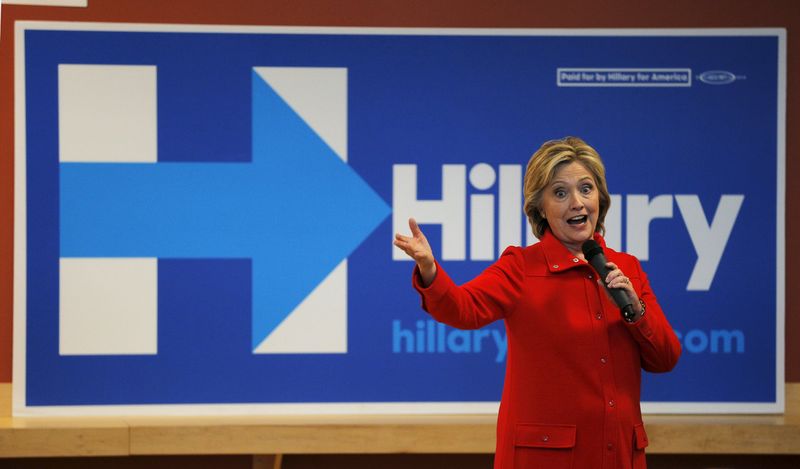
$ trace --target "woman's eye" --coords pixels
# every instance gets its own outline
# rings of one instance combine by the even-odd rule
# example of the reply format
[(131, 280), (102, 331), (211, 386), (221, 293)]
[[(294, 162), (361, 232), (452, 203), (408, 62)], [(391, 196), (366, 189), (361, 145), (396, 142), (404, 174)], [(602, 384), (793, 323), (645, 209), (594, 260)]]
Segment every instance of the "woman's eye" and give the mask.
[(582, 193), (587, 194), (591, 193), (592, 189), (593, 189), (592, 186), (588, 185), (584, 185), (581, 189)]
[(555, 192), (555, 196), (558, 198), (562, 198), (566, 196), (566, 191), (565, 191), (562, 189), (557, 189)]

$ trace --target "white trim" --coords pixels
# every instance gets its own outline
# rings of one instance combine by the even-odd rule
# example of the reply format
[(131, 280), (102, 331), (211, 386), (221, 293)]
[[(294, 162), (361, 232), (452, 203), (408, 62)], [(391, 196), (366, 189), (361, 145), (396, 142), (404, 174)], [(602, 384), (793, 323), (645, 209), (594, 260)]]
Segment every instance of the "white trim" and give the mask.
[[(739, 402), (718, 403), (718, 402), (705, 403), (701, 402), (641, 402), (641, 409), (643, 414), (729, 414), (733, 413), (738, 414), (774, 414), (783, 412), (783, 405), (776, 403), (761, 403)], [(782, 391), (783, 385), (780, 386)]]
[(203, 416), (226, 415), (330, 415), (359, 414), (363, 415), (422, 414), (498, 414), (499, 402), (477, 402), (401, 403), (383, 402), (381, 403), (313, 403), (291, 404), (188, 404), (164, 405), (91, 406), (44, 406), (30, 407), (19, 413), (15, 413), (15, 417), (89, 416)]
[(19, 21), (15, 24), (15, 161), (14, 318), (12, 407), (15, 416), (130, 415), (230, 415), (259, 413), (280, 414), (385, 414), (408, 413), (433, 414), (461, 414), (465, 413), (496, 414), (499, 404), (495, 402), (392, 403), (256, 404), (144, 405), (108, 406), (47, 406), (27, 407), (25, 398), (26, 302), (26, 174), (24, 40), (24, 30), (51, 30), (240, 33), (369, 35), (508, 36), (712, 36), (778, 36), (778, 90), (776, 268), (776, 402), (760, 403), (642, 402), (644, 413), (707, 414), (738, 413), (783, 413), (785, 404), (785, 354), (784, 350), (785, 318), (785, 202), (786, 28), (652, 29), (531, 29), (321, 27), (275, 26), (195, 25)]
[(546, 28), (472, 28), (354, 27), (316, 26), (262, 26), (240, 25), (200, 25), (178, 24), (82, 22), (19, 21), (15, 24), (21, 25), (26, 29), (100, 31), (157, 32), (251, 33), (294, 34), (378, 35), (495, 36), (688, 36), (711, 36), (715, 37), (734, 36), (780, 36), (785, 40), (785, 28), (680, 28), (676, 29), (658, 28), (649, 29), (635, 28), (604, 28), (590, 29)]
[(777, 136), (776, 215), (776, 359), (776, 396), (777, 412), (785, 412), (785, 293), (785, 212), (786, 190), (786, 104), (787, 94), (786, 85), (787, 63), (786, 30), (781, 28), (778, 32), (778, 62), (777, 107), (778, 111), (777, 128)]
[[(382, 402), (378, 403), (339, 403), (255, 404), (206, 404), (75, 406), (38, 406), (15, 410), (15, 417), (92, 416), (163, 416), (264, 415), (333, 415), (356, 414), (368, 415), (421, 414), (427, 415), (432, 414), (450, 415), (457, 414), (497, 415), (499, 408), (499, 402), (430, 402), (408, 403)], [(783, 412), (783, 407), (777, 404), (737, 402), (726, 403), (676, 402), (642, 402), (641, 407), (643, 414), (771, 414)]]
[(15, 174), (14, 193), (14, 257), (13, 338), (12, 410), (14, 414), (26, 408), (26, 335), (27, 287), (26, 251), (27, 253), (27, 231), (26, 206), (27, 202), (26, 173), (26, 123), (24, 65), (25, 50), (24, 35), (25, 27), (18, 21), (15, 25), (14, 79), (14, 97), (15, 149), (14, 168)]

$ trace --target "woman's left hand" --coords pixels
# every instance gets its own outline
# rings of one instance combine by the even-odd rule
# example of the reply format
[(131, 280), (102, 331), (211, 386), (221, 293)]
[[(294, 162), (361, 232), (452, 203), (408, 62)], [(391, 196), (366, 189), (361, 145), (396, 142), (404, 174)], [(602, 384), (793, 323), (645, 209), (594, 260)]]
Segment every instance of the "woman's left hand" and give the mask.
[(621, 271), (617, 265), (612, 262), (607, 262), (606, 266), (610, 271), (605, 280), (608, 288), (619, 289), (625, 292), (632, 305), (635, 312), (639, 315), (641, 312), (641, 305), (637, 294), (629, 278)]

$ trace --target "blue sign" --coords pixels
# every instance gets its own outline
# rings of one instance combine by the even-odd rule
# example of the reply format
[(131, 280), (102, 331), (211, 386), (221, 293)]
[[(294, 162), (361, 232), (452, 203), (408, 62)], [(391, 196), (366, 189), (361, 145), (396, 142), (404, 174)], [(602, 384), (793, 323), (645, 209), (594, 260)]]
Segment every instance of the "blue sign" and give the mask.
[(24, 126), (24, 142), (16, 158), (26, 171), (16, 190), (25, 206), (17, 221), (25, 236), (17, 245), (17, 281), (24, 282), (15, 355), (17, 413), (101, 409), (148, 412), (141, 404), (369, 404), (361, 409), (387, 410), (380, 403), (402, 403), (442, 411), (447, 403), (466, 403), (455, 411), (493, 409), (500, 397), (506, 357), (506, 335), (502, 322), (474, 331), (459, 331), (437, 323), (424, 313), (410, 283), (412, 263), (390, 244), (394, 231), (406, 232), (409, 215), (418, 218), (444, 268), (458, 282), (468, 281), (495, 260), (505, 246), (535, 243), (522, 211), (521, 181), (528, 158), (546, 140), (577, 134), (597, 149), (606, 163), (612, 207), (606, 222), (609, 245), (638, 256), (684, 349), (674, 372), (643, 377), (644, 410), (675, 412), (781, 412), (783, 403), (783, 212), (785, 37), (783, 31), (599, 33), (574, 35), (511, 30), (473, 31), (242, 28), (240, 32), (98, 25), (40, 25), (24, 31), (24, 94), (17, 125)]

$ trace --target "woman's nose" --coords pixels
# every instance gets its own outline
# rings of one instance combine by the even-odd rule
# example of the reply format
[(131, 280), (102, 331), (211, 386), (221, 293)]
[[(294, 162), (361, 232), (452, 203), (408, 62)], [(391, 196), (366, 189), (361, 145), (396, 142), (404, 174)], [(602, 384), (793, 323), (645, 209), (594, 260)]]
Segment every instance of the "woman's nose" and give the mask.
[(577, 210), (578, 210), (582, 209), (584, 205), (582, 199), (580, 195), (577, 191), (573, 191), (575, 192), (571, 192), (570, 198), (569, 203), (570, 201), (570, 208)]

